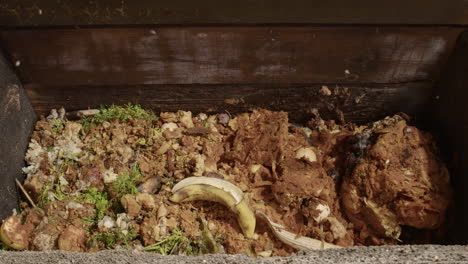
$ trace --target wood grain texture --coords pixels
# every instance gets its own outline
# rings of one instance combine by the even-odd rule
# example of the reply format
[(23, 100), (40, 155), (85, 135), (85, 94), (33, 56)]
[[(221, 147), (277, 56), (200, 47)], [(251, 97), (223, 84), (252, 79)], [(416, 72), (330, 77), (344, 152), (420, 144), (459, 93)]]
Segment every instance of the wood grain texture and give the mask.
[(438, 79), (439, 73), (452, 49), (461, 28), (407, 27), (183, 27), (153, 28), (133, 28), (60, 30), (17, 30), (1, 32), (1, 44), (8, 53), (13, 62), (19, 61), (18, 74), (23, 82), (45, 85), (120, 85), (143, 84), (241, 84), (264, 83), (284, 84), (327, 83), (396, 83)]
[(19, 195), (16, 188), (15, 179), (23, 180), (24, 176), (21, 169), (25, 166), (24, 158), (32, 131), (37, 118), (25, 93), (17, 77), (16, 77), (9, 64), (0, 51), (0, 147), (0, 221), (10, 216), (13, 209), (18, 207)]
[(439, 137), (439, 144), (442, 150), (451, 174), (451, 181), (454, 188), (454, 213), (450, 227), (450, 232), (453, 241), (449, 241), (454, 244), (468, 244), (468, 227), (466, 224), (468, 220), (468, 122), (468, 43), (468, 31), (465, 31), (461, 36), (453, 53), (449, 61), (442, 77), (436, 88), (435, 93), (439, 99), (436, 104), (431, 105), (433, 112), (427, 118), (431, 119), (432, 131)]
[(300, 0), (247, 0), (227, 1), (205, 0), (192, 1), (182, 0), (139, 0), (135, 1), (121, 0), (75, 1), (43, 0), (3, 0), (0, 4), (0, 24), (13, 27), (25, 26), (102, 25), (162, 24), (268, 24), (276, 23), (325, 24), (425, 24), (435, 25), (459, 24), (468, 25), (468, 19), (466, 15), (468, 8), (467, 0), (393, 0), (389, 1), (361, 0), (332, 0), (322, 1)]
[(248, 85), (153, 85), (127, 86), (81, 86), (71, 87), (26, 85), (25, 89), (36, 111), (40, 114), (46, 114), (53, 108), (65, 107), (69, 110), (77, 110), (98, 107), (102, 104), (125, 104), (129, 102), (136, 103), (156, 111), (168, 111), (189, 110), (195, 113), (201, 112), (216, 113), (227, 111), (233, 114), (244, 112), (259, 107), (280, 111), (286, 111), (290, 113), (290, 119), (295, 122), (304, 122), (310, 117), (309, 111), (313, 108), (319, 109), (325, 119), (336, 119), (336, 109), (343, 111), (346, 120), (363, 123), (381, 118), (387, 115), (402, 111), (416, 116), (424, 111), (427, 103), (430, 99), (432, 83), (428, 82), (418, 82), (397, 85), (357, 86), (328, 86), (334, 95), (328, 96), (323, 95), (319, 92), (321, 85), (294, 86)]

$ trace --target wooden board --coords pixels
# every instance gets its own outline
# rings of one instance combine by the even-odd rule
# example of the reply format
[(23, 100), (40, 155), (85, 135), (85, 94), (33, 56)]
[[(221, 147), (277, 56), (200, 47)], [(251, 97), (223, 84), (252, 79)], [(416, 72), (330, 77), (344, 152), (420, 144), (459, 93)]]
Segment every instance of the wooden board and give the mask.
[(440, 25), (455, 24), (468, 25), (468, 2), (464, 0), (388, 0), (384, 1), (368, 0), (332, 0), (322, 1), (300, 0), (247, 0), (227, 1), (205, 0), (192, 1), (182, 0), (141, 0), (137, 1), (115, 0), (83, 1), (30, 0), (3, 0), (0, 4), (0, 24), (12, 27), (29, 26), (100, 25), (165, 24), (270, 24), (278, 23), (299, 24), (418, 24)]
[(212, 113), (228, 112), (234, 114), (261, 107), (271, 110), (289, 111), (291, 120), (295, 122), (302, 122), (308, 120), (311, 116), (309, 112), (312, 108), (318, 108), (325, 119), (337, 119), (336, 109), (343, 111), (346, 120), (355, 122), (364, 123), (402, 111), (416, 116), (426, 109), (426, 104), (430, 101), (432, 82), (417, 82), (396, 85), (358, 86), (338, 85), (328, 86), (333, 93), (330, 97), (320, 93), (321, 85), (294, 86), (250, 85), (150, 85), (128, 86), (79, 86), (73, 87), (26, 85), (25, 89), (36, 111), (40, 114), (46, 114), (53, 108), (65, 107), (69, 110), (78, 110), (98, 107), (102, 104), (125, 104), (129, 102), (136, 103), (156, 111), (168, 111), (189, 110), (195, 113), (203, 112)]
[(434, 110), (429, 117), (432, 119), (432, 131), (438, 135), (440, 146), (443, 152), (451, 174), (452, 185), (454, 188), (454, 214), (449, 228), (453, 241), (448, 242), (455, 244), (468, 244), (468, 227), (466, 224), (468, 221), (468, 126), (468, 103), (467, 105), (468, 94), (468, 30), (461, 35), (461, 36), (441, 80), (438, 85), (435, 94), (439, 100), (430, 107)]
[(13, 63), (18, 65), (17, 70), (22, 82), (45, 85), (109, 85), (158, 84), (247, 84), (260, 83), (283, 84), (334, 83), (396, 83), (438, 79), (439, 73), (452, 49), (461, 29), (440, 27), (264, 27), (147, 27), (141, 28), (85, 29), (8, 30), (0, 32), (1, 46), (8, 52)]
[(7, 61), (0, 51), (0, 149), (0, 221), (11, 215), (12, 210), (18, 207), (19, 196), (16, 188), (15, 179), (24, 179), (21, 169), (25, 166), (24, 159), (26, 150), (28, 146), (30, 136), (36, 120), (36, 116), (27, 97), (26, 96), (22, 87)]

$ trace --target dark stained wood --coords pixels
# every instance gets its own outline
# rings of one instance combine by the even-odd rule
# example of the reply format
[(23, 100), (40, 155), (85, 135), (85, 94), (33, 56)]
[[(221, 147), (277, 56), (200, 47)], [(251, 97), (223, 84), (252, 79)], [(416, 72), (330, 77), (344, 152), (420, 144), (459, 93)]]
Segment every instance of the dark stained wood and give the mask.
[(21, 26), (92, 25), (165, 24), (265, 24), (280, 23), (323, 24), (327, 23), (338, 24), (454, 24), (468, 24), (468, 16), (465, 15), (468, 9), (468, 1), (460, 0), (388, 0), (384, 1), (368, 0), (330, 0), (322, 1), (300, 0), (247, 0), (227, 1), (205, 0), (192, 1), (182, 0), (141, 0), (137, 1), (121, 0), (75, 1), (43, 0), (3, 0), (0, 4), (0, 24), (15, 27)]
[(21, 63), (17, 69), (22, 82), (46, 85), (121, 85), (144, 84), (229, 84), (272, 83), (277, 84), (304, 83), (394, 83), (436, 79), (450, 52), (461, 29), (457, 28), (409, 27), (210, 27), (135, 28), (60, 30), (18, 30), (1, 32), (1, 44), (9, 54), (13, 62)]
[(0, 53), (0, 149), (0, 221), (11, 215), (12, 210), (18, 207), (19, 196), (16, 188), (15, 179), (23, 179), (24, 177), (21, 168), (25, 166), (24, 159), (30, 136), (36, 121), (36, 116), (26, 95), (18, 80), (4, 56)]
[(98, 107), (102, 104), (125, 104), (129, 102), (136, 103), (156, 111), (167, 111), (188, 110), (195, 112), (217, 113), (227, 111), (232, 114), (243, 112), (259, 107), (274, 110), (289, 111), (291, 120), (295, 122), (303, 122), (310, 117), (309, 111), (313, 108), (319, 109), (323, 116), (328, 119), (336, 119), (336, 109), (343, 111), (346, 120), (362, 123), (377, 119), (401, 111), (417, 116), (425, 109), (426, 103), (430, 98), (433, 84), (429, 82), (418, 82), (395, 85), (359, 86), (328, 86), (333, 92), (333, 96), (325, 96), (319, 92), (321, 85), (294, 86), (262, 85), (153, 85), (131, 86), (83, 86), (71, 87), (26, 85), (25, 89), (36, 111), (40, 114), (46, 114), (53, 108), (65, 107), (69, 110), (77, 110)]
[(468, 244), (468, 238), (468, 197), (468, 127), (468, 30), (461, 35), (456, 48), (451, 57), (442, 79), (437, 86), (436, 95), (439, 99), (432, 107), (435, 111), (427, 118), (431, 118), (432, 129), (438, 136), (440, 144), (439, 144), (443, 151), (451, 173), (452, 184), (455, 190), (454, 195), (455, 200), (454, 209), (454, 217), (453, 222), (450, 227), (453, 241), (449, 241), (454, 244)]

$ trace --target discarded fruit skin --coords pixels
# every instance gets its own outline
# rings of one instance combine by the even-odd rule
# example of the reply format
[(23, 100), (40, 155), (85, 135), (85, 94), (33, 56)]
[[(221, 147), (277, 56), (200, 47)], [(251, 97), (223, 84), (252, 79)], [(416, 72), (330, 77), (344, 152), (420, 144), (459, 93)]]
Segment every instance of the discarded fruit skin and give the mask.
[(218, 178), (208, 177), (189, 177), (182, 180), (175, 185), (172, 190), (173, 193), (186, 186), (199, 184), (208, 185), (215, 187), (229, 193), (236, 201), (236, 204), (241, 202), (243, 198), (243, 194), (242, 190), (235, 185), (227, 181)]
[(283, 226), (272, 221), (267, 217), (267, 215), (262, 212), (257, 210), (256, 212), (257, 216), (263, 218), (268, 224), (277, 238), (284, 243), (296, 249), (301, 250), (314, 250), (319, 249), (338, 248), (342, 247), (332, 244), (328, 243), (315, 239), (307, 237), (303, 237), (285, 230)]
[(208, 227), (208, 221), (207, 223), (206, 219), (202, 218), (201, 223), (202, 221), (202, 238), (205, 244), (206, 249), (207, 251), (206, 253), (218, 254), (219, 252), (219, 248), (215, 240)]
[[(173, 194), (170, 198), (171, 201), (176, 203), (185, 202), (196, 200), (204, 200), (216, 202), (224, 204), (237, 214), (238, 216), (237, 220), (244, 234), (248, 238), (253, 238), (256, 222), (255, 215), (248, 206), (246, 201), (242, 199), (241, 200), (237, 199), (229, 192), (223, 189), (209, 185), (209, 180), (207, 184), (192, 184), (176, 189), (174, 186)], [(223, 180), (215, 179), (221, 181)]]
[(32, 224), (28, 224), (24, 225), (21, 224), (21, 220), (19, 216), (11, 216), (5, 220), (2, 225), (0, 229), (0, 240), (9, 247), (18, 250), (24, 250), (28, 248), (30, 235), (34, 228)]
[(254, 214), (249, 207), (246, 201), (244, 200), (235, 206), (235, 211), (237, 211), (238, 215), (238, 222), (244, 234), (247, 238), (252, 238), (254, 234), (256, 223), (256, 219)]

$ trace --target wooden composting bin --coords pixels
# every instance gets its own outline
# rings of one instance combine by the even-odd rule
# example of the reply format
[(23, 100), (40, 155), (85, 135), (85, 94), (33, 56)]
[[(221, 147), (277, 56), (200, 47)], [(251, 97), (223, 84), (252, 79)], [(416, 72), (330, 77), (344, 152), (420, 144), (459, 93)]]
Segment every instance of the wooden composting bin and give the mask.
[[(259, 107), (288, 111), (290, 120), (298, 123), (306, 121), (312, 108), (318, 108), (324, 118), (337, 119), (341, 110), (346, 121), (365, 123), (399, 112), (404, 112), (414, 117), (419, 126), (435, 134), (450, 170), (455, 193), (455, 223), (448, 243), (468, 243), (468, 231), (468, 141), (468, 33), (464, 32), (468, 23), (468, 1), (396, 0), (384, 3), (369, 0), (351, 1), (338, 0), (317, 2), (305, 0), (279, 1), (255, 1), (243, 0), (221, 3), (217, 1), (143, 1), (131, 2), (116, 0), (94, 1), (69, 1), (37, 0), (25, 1), (5, 0), (0, 5), (0, 220), (9, 215), (18, 202), (18, 193), (13, 179), (23, 179), (24, 156), (33, 126), (38, 116), (63, 106), (68, 110), (95, 108), (102, 104), (136, 103), (156, 111), (176, 111), (180, 109), (212, 113), (227, 111), (233, 114)], [(351, 96), (325, 95), (318, 93), (322, 85), (349, 89)]]

